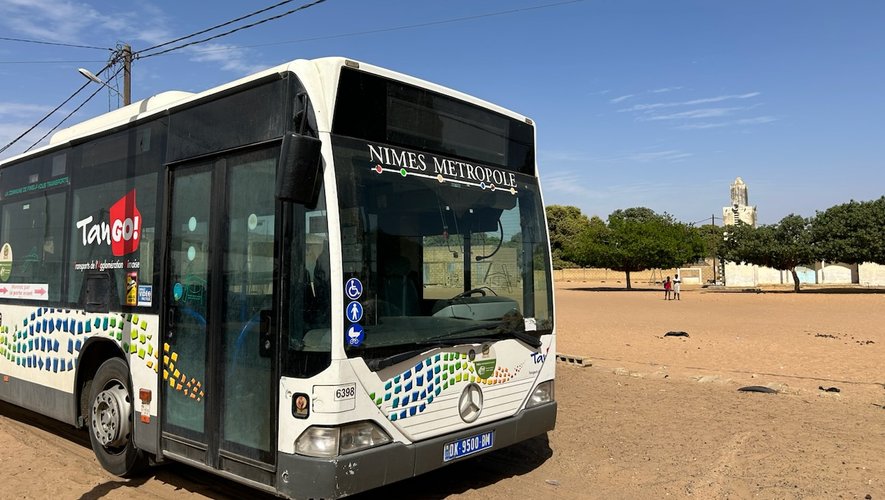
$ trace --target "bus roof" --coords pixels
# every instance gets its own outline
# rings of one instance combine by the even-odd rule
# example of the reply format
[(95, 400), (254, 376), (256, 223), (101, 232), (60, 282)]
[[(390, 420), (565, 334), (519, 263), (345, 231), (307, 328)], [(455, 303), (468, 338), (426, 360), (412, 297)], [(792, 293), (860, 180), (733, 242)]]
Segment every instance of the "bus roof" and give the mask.
[[(31, 152), (25, 153), (0, 161), (0, 166), (22, 158), (32, 156), (47, 150), (56, 148), (70, 142), (106, 131), (158, 114), (271, 75), (291, 71), (298, 74), (298, 69), (306, 70), (305, 66), (310, 67), (322, 81), (336, 83), (340, 67), (345, 65), (424, 88), (484, 107), (508, 117), (532, 124), (531, 120), (524, 116), (494, 104), (455, 90), (434, 83), (380, 67), (340, 57), (326, 57), (310, 60), (294, 60), (198, 93), (178, 91), (166, 91), (76, 124), (61, 130), (52, 135), (48, 144)], [(324, 110), (330, 117), (334, 103), (327, 103), (331, 108)]]

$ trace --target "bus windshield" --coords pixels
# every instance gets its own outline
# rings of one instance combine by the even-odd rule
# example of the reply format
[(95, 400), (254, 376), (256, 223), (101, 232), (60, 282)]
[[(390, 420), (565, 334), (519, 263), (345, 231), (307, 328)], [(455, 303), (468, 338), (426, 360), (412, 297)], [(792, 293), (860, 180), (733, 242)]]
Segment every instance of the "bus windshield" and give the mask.
[(377, 360), (409, 350), (440, 344), (516, 338), (533, 345), (539, 335), (552, 330), (551, 281), (548, 266), (547, 241), (537, 179), (532, 176), (355, 139), (338, 137), (332, 138), (340, 204), (344, 279), (359, 278), (364, 289), (357, 306), (347, 305), (344, 316), (363, 327), (362, 338), (345, 340), (349, 354)]
[(531, 123), (441, 93), (344, 67), (341, 73), (332, 128), (332, 147), (338, 190), (344, 280), (360, 280), (362, 293), (345, 299), (345, 343), (348, 355), (365, 357), (371, 369), (384, 367), (378, 360), (399, 359), (432, 347), (513, 338), (537, 348), (540, 335), (553, 332), (552, 289), (544, 216), (534, 162), (534, 129)]

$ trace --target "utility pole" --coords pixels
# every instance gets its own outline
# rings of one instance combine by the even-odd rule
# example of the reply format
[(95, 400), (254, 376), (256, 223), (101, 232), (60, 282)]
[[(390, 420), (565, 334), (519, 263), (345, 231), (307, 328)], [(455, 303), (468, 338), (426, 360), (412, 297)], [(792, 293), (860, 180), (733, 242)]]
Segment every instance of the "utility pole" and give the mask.
[[(713, 265), (712, 267), (713, 281), (714, 286), (717, 282), (717, 257), (714, 253), (713, 258)], [(715, 213), (711, 215), (711, 225), (715, 227)]]
[(123, 79), (124, 83), (123, 100), (123, 105), (125, 106), (131, 104), (131, 67), (132, 55), (131, 46), (128, 44), (124, 44), (121, 51), (123, 62)]

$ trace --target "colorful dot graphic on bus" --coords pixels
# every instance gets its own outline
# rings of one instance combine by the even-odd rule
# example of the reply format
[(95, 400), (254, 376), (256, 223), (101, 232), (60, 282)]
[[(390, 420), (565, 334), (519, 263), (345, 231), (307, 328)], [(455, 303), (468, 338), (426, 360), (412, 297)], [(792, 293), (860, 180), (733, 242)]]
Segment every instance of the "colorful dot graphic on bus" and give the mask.
[(172, 351), (168, 343), (164, 343), (163, 348), (163, 380), (169, 384), (170, 388), (182, 393), (184, 396), (199, 402), (203, 399), (205, 392), (201, 382), (193, 378), (189, 378), (176, 367), (179, 357), (177, 352)]
[(384, 391), (380, 396), (374, 393), (370, 394), (376, 405), (383, 410), (386, 406), (389, 420), (395, 421), (413, 417), (424, 412), (446, 390), (461, 384), (474, 383), (488, 386), (503, 384), (509, 381), (521, 371), (522, 364), (512, 370), (502, 367), (493, 368), (495, 360), (469, 361), (466, 353), (457, 353), (449, 352), (427, 357), (412, 367), (384, 383)]
[[(152, 342), (154, 333), (148, 330), (148, 323), (137, 314), (127, 313), (94, 314), (66, 309), (40, 307), (25, 315), (21, 325), (0, 325), (0, 359), (22, 368), (57, 373), (75, 370), (79, 354), (85, 343), (90, 337), (105, 336), (118, 343), (122, 351), (129, 354), (131, 363), (140, 362), (158, 374), (160, 367), (159, 353)], [(202, 383), (195, 381), (184, 380), (180, 389), (177, 384), (172, 388), (184, 392), (184, 388), (189, 388), (186, 397), (195, 392), (190, 387), (197, 387), (196, 395), (190, 399), (200, 400), (203, 395)], [(179, 355), (170, 353), (177, 361)]]

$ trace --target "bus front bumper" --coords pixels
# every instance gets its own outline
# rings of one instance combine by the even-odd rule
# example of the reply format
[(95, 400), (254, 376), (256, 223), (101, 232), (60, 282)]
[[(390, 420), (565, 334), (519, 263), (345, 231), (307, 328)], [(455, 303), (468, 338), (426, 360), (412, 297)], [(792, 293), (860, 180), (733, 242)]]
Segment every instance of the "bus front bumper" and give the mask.
[[(507, 419), (411, 444), (394, 443), (330, 459), (323, 459), (280, 453), (278, 459), (276, 488), (281, 494), (291, 498), (336, 498), (350, 495), (422, 474), (451, 463), (503, 448), (547, 432), (554, 428), (557, 410), (556, 401), (533, 408), (524, 410)], [(450, 462), (443, 461), (445, 444), (458, 439), (483, 433), (494, 430), (494, 447)]]

